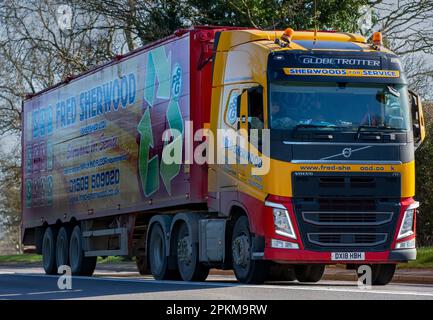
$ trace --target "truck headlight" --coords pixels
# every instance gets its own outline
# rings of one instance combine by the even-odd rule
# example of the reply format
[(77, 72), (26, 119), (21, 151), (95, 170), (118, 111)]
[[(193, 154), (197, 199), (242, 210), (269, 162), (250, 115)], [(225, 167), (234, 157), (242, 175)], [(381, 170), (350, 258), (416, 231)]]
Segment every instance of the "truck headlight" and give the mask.
[(397, 239), (401, 239), (409, 236), (413, 234), (414, 221), (416, 210), (419, 206), (419, 202), (416, 202), (412, 204), (406, 209), (398, 235)]
[(406, 241), (400, 242), (396, 244), (395, 249), (411, 249), (415, 248), (416, 244), (416, 241), (414, 237), (413, 239)]
[(269, 207), (272, 207), (273, 211), (274, 224), (275, 228), (275, 232), (280, 235), (294, 239), (296, 239), (296, 235), (293, 228), (289, 214), (287, 210), (283, 205), (267, 201), (266, 200), (265, 205)]

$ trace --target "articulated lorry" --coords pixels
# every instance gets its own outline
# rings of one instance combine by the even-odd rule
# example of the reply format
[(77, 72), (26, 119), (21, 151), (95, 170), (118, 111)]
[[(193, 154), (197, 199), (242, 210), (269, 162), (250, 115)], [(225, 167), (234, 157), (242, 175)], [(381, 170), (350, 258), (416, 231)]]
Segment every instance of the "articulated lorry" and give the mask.
[(156, 279), (205, 280), (211, 268), (232, 269), (241, 283), (260, 283), (269, 279), (315, 282), (321, 279), (326, 265), (343, 264), (352, 269), (362, 265), (371, 266), (372, 284), (383, 285), (391, 281), (397, 263), (416, 259), (415, 236), (416, 214), (414, 153), (425, 135), (420, 97), (409, 90), (398, 56), (383, 47), (380, 33), (374, 33), (372, 44), (356, 34), (320, 31), (273, 31), (228, 27), (196, 27), (175, 32), (172, 36), (146, 46), (28, 97), (23, 103), (22, 166), (22, 213), (24, 245), (35, 245), (47, 274), (57, 274), (59, 266), (68, 265), (74, 275), (92, 275), (97, 257), (118, 256), (135, 257), (140, 273), (151, 272)]

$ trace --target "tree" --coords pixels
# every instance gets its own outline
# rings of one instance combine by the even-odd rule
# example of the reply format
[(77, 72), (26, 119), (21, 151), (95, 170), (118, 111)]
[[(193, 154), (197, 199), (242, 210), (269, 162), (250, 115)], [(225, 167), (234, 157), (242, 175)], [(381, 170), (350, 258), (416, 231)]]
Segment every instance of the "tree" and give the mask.
[(427, 135), (424, 142), (416, 152), (416, 195), (421, 204), (417, 219), (417, 238), (418, 244), (424, 246), (433, 245), (433, 195), (431, 191), (433, 188), (433, 164), (431, 159), (433, 152), (433, 102), (423, 104)]
[(433, 0), (376, 0), (369, 3), (374, 12), (376, 22), (372, 28), (382, 31), (388, 47), (402, 57), (403, 66), (406, 71), (410, 87), (420, 93), (426, 99), (433, 99), (433, 8)]
[(316, 8), (314, 1), (298, 0), (233, 0), (227, 1), (219, 0), (213, 1), (191, 0), (188, 2), (194, 7), (198, 17), (191, 17), (192, 22), (200, 24), (229, 25), (241, 26), (268, 29), (284, 29), (288, 27), (299, 30), (314, 29), (315, 25), (314, 16), (316, 11), (318, 29), (332, 29), (340, 31), (354, 32), (358, 30), (357, 21), (361, 14), (360, 9), (362, 6), (367, 4), (367, 0), (349, 0), (345, 1), (331, 0), (321, 0), (316, 2)]
[[(289, 27), (297, 29), (314, 29), (314, 1), (298, 0), (217, 0), (213, 1), (205, 0), (184, 0), (180, 1), (166, 0), (123, 0), (119, 1), (99, 0), (82, 0), (77, 3), (85, 10), (96, 12), (113, 21), (116, 26), (125, 32), (125, 36), (128, 40), (128, 46), (130, 50), (137, 45), (142, 45), (171, 34), (177, 29), (197, 25), (238, 26), (268, 29), (278, 28), (283, 29)], [(317, 2), (317, 27), (324, 29), (334, 29), (342, 31), (357, 31), (357, 20), (360, 16), (360, 7), (367, 4), (367, 0), (322, 0)]]
[(19, 137), (21, 133), (21, 119), (22, 115), (21, 102), (28, 93), (32, 94), (55, 84), (68, 77), (88, 69), (92, 66), (110, 59), (115, 53), (121, 52), (124, 40), (111, 25), (98, 14), (83, 11), (71, 1), (67, 1), (74, 14), (71, 17), (70, 25), (62, 25), (59, 20), (62, 16), (61, 5), (66, 2), (55, 2), (47, 0), (32, 1), (16, 0), (1, 1), (0, 8), (0, 134), (1, 138), (0, 161), (0, 219), (7, 227), (11, 231), (14, 241), (20, 241), (17, 231), (20, 225), (21, 149)]

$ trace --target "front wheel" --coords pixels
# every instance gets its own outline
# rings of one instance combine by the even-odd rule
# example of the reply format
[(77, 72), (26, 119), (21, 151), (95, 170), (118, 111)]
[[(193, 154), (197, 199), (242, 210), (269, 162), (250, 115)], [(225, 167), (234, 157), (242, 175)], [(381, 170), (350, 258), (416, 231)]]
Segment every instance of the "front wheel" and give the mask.
[(324, 273), (325, 267), (325, 265), (316, 264), (312, 264), (310, 265), (296, 265), (295, 268), (295, 273), (296, 277), (299, 282), (314, 283), (319, 281), (322, 277)]
[(232, 239), (232, 247), (233, 269), (236, 277), (241, 283), (252, 284), (260, 284), (264, 282), (267, 277), (268, 266), (265, 260), (255, 260), (251, 259), (252, 255), (252, 236), (249, 229), (248, 217), (242, 215), (235, 224)]
[[(371, 268), (371, 283), (372, 285), (381, 286), (389, 284), (392, 280), (395, 273), (396, 268), (396, 264), (375, 264), (370, 266)], [(358, 273), (358, 277), (359, 277), (363, 274)]]
[(296, 276), (294, 271), (294, 267), (290, 265), (280, 264), (276, 264), (269, 267), (269, 271), (268, 276), (266, 280), (269, 281), (292, 281), (296, 280)]

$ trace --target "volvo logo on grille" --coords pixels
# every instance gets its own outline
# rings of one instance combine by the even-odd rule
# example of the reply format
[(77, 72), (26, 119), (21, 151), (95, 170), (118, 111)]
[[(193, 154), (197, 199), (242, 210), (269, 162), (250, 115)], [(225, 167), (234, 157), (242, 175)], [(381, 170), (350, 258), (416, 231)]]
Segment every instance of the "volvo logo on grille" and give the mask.
[(342, 152), (342, 154), (345, 158), (349, 158), (350, 157), (352, 153), (352, 149), (350, 148), (344, 148)]

